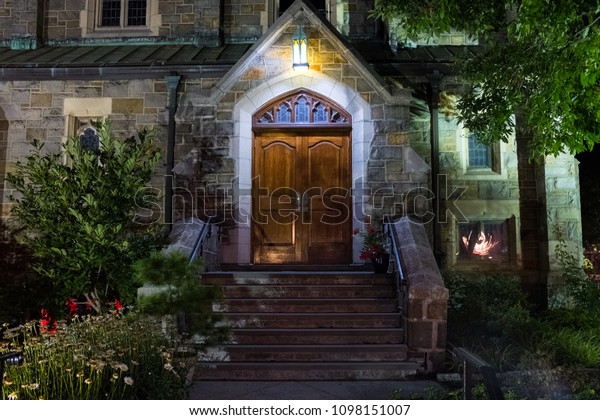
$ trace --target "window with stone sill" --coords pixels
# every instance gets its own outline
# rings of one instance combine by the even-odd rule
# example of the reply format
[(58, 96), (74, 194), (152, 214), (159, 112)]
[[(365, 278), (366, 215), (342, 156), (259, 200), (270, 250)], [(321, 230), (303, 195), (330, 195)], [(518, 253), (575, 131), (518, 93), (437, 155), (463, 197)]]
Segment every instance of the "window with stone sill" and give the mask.
[(468, 133), (466, 142), (467, 164), (467, 172), (475, 173), (479, 172), (484, 173), (501, 173), (500, 160), (500, 147), (499, 143), (492, 145), (484, 144), (479, 141), (476, 135), (472, 133)]
[(158, 0), (96, 0), (94, 13), (95, 17), (95, 30), (100, 31), (131, 30), (136, 31), (148, 29), (149, 25), (149, 12), (153, 3)]
[(88, 38), (102, 38), (136, 36), (136, 37), (155, 36), (159, 35), (161, 16), (158, 10), (158, 6), (159, 0), (87, 0), (88, 9), (81, 15), (81, 22), (82, 36)]

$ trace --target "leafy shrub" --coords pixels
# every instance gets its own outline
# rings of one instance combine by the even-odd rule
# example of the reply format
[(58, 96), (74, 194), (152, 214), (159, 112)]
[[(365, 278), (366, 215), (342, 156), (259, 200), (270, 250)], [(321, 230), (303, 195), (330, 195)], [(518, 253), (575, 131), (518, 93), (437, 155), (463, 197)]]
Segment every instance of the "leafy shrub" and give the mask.
[(135, 263), (135, 276), (140, 283), (149, 286), (156, 286), (157, 290), (151, 294), (138, 296), (138, 307), (143, 312), (154, 316), (173, 315), (185, 318), (185, 332), (201, 336), (204, 344), (220, 343), (226, 340), (228, 336), (228, 329), (218, 325), (222, 319), (222, 315), (213, 311), (213, 303), (220, 298), (220, 289), (202, 284), (199, 277), (203, 269), (203, 261), (199, 259), (189, 264), (187, 257), (178, 251), (167, 254), (159, 252), (154, 252), (148, 257)]
[(522, 292), (518, 277), (502, 274), (493, 274), (479, 277), (453, 273), (444, 275), (445, 284), (449, 291), (448, 321), (450, 334), (465, 336), (472, 334), (480, 337), (484, 335), (494, 336), (517, 333), (524, 327), (532, 321), (528, 308), (525, 294)]
[[(185, 377), (188, 366), (176, 362), (173, 356), (174, 351), (162, 335), (160, 322), (134, 314), (119, 316), (111, 314), (102, 316), (87, 316), (75, 319), (70, 323), (59, 321), (54, 332), (43, 333), (37, 322), (31, 322), (20, 327), (12, 332), (10, 345), (12, 350), (19, 349), (23, 351), (25, 362), (22, 366), (7, 366), (3, 380), (2, 397), (12, 399), (184, 399), (186, 391)], [(4, 348), (0, 347), (0, 351), (6, 351), (7, 343)]]
[(100, 143), (99, 149), (84, 148), (78, 138), (69, 138), (62, 153), (46, 153), (43, 142), (33, 140), (33, 151), (24, 162), (18, 162), (14, 173), (6, 175), (16, 192), (12, 199), (15, 203), (12, 214), (25, 232), (19, 238), (33, 254), (32, 268), (38, 273), (38, 288), (44, 291), (44, 301), (37, 304), (56, 310), (62, 310), (67, 299), (95, 291), (104, 297), (117, 297), (130, 302), (135, 295), (137, 285), (132, 282), (132, 263), (147, 255), (150, 250), (163, 243), (163, 235), (158, 225), (141, 224), (134, 214), (139, 207), (149, 208), (156, 198), (156, 194), (148, 190), (147, 186), (160, 155), (154, 141), (157, 133), (153, 130), (142, 130), (136, 138), (118, 139), (112, 136), (109, 122), (97, 121), (95, 125)]

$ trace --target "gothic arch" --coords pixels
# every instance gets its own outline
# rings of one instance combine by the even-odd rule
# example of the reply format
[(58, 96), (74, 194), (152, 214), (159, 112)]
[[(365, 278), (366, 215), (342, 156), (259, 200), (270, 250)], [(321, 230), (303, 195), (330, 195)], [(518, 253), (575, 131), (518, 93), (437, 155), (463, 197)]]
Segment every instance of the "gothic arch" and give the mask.
[[(232, 157), (235, 161), (236, 175), (233, 187), (233, 203), (239, 224), (229, 233), (229, 243), (223, 247), (223, 262), (237, 264), (249, 264), (251, 260), (251, 236), (250, 227), (253, 123), (252, 118), (259, 110), (277, 98), (303, 88), (322, 98), (326, 98), (348, 114), (351, 118), (352, 142), (352, 176), (353, 188), (362, 188), (363, 181), (366, 177), (366, 167), (369, 149), (373, 136), (373, 128), (370, 106), (357, 91), (320, 73), (313, 72), (301, 73), (291, 71), (267, 81), (246, 93), (235, 105), (233, 114), (234, 124), (234, 134), (232, 138)], [(353, 197), (353, 214), (363, 214), (362, 210), (367, 197)], [(354, 262), (359, 262), (358, 253), (354, 246), (353, 257)]]

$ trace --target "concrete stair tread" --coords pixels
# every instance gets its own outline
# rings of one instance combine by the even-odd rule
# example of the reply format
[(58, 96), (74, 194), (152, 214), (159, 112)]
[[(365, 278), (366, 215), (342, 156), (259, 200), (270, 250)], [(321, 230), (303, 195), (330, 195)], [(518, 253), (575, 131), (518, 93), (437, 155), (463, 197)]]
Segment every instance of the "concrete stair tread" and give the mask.
[(250, 349), (274, 351), (310, 350), (312, 351), (316, 349), (326, 351), (330, 351), (344, 349), (381, 349), (383, 350), (396, 349), (400, 347), (406, 347), (405, 344), (388, 343), (380, 344), (358, 343), (352, 344), (241, 344), (234, 343), (223, 345), (226, 347), (245, 350)]
[(278, 362), (271, 361), (267, 362), (234, 362), (212, 362), (203, 364), (204, 368), (198, 371), (196, 377), (203, 380), (404, 380), (418, 375), (422, 370), (422, 365), (417, 362), (408, 361), (396, 362), (366, 362), (362, 361), (356, 362)]

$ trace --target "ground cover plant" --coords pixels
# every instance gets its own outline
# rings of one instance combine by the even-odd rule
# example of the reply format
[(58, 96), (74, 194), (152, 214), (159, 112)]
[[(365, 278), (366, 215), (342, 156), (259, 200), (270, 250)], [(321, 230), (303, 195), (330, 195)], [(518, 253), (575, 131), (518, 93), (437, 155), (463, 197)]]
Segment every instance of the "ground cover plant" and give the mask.
[(547, 309), (541, 309), (530, 305), (521, 289), (518, 277), (514, 276), (489, 274), (484, 276), (445, 274), (445, 281), (450, 293), (448, 314), (449, 342), (457, 346), (464, 346), (475, 352), (504, 375), (505, 391), (517, 398), (599, 398), (600, 382), (596, 373), (600, 367), (600, 292), (576, 258), (567, 251), (564, 241), (560, 240), (556, 251), (563, 273), (563, 287), (554, 292)]
[(23, 351), (25, 363), (21, 366), (7, 366), (3, 380), (2, 399), (181, 399), (186, 397), (186, 376), (189, 366), (185, 361), (176, 359), (172, 342), (164, 335), (161, 320), (132, 314), (122, 315), (120, 310), (115, 309), (115, 313), (110, 312), (103, 315), (76, 317), (71, 320), (44, 323), (44, 319), (27, 323), (5, 334), (5, 341), (0, 344), (0, 352), (10, 351)]

